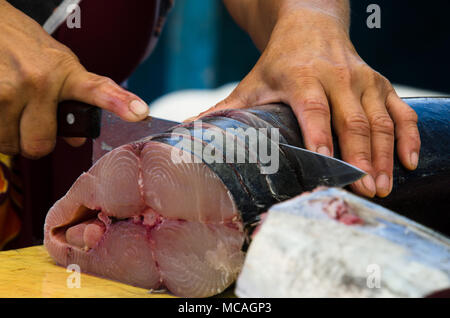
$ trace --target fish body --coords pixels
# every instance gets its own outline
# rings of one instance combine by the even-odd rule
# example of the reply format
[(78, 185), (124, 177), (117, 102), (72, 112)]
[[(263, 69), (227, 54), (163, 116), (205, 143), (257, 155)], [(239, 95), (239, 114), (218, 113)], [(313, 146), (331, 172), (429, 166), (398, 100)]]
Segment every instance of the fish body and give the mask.
[[(281, 142), (300, 147), (304, 147), (298, 124), (290, 108), (285, 105), (265, 105), (244, 110), (227, 110), (204, 116), (201, 124), (187, 123), (176, 126), (167, 131), (112, 150), (95, 163), (91, 169), (79, 177), (67, 194), (52, 207), (47, 215), (44, 230), (44, 244), (55, 261), (61, 265), (78, 264), (82, 271), (149, 289), (166, 288), (176, 295), (187, 297), (206, 297), (220, 293), (233, 283), (240, 273), (245, 257), (243, 248), (249, 242), (248, 234), (260, 220), (260, 215), (273, 205), (300, 194), (306, 190), (301, 173), (308, 167), (301, 167), (289, 149), (279, 147), (277, 143)], [(442, 127), (432, 127), (435, 118), (450, 118), (450, 103), (448, 99), (439, 99), (432, 103), (421, 99), (409, 101), (419, 114), (423, 148), (417, 173), (404, 171), (396, 160), (393, 199), (386, 204), (397, 204), (415, 192), (407, 186), (410, 180), (418, 183), (436, 179), (439, 187), (448, 183), (450, 166), (448, 154), (443, 159), (442, 153), (450, 143), (448, 121), (441, 120)], [(443, 188), (437, 193), (424, 186), (422, 195), (428, 198), (445, 195), (444, 201), (450, 197), (450, 187)], [(276, 171), (266, 172), (270, 166), (266, 158), (269, 153), (279, 160)], [(269, 134), (257, 134), (256, 142), (242, 132), (252, 128)], [(448, 207), (437, 216), (448, 222)], [(237, 160), (239, 150), (244, 161)], [(215, 135), (215, 138), (205, 138), (205, 134)], [(422, 211), (416, 215), (428, 215)]]
[(271, 207), (256, 230), (251, 244), (248, 250), (243, 268), (237, 281), (235, 293), (240, 297), (262, 298), (267, 297), (298, 298), (303, 297), (350, 297), (354, 298), (395, 297), (425, 297), (444, 290), (450, 291), (450, 243), (449, 239), (389, 210), (341, 189), (333, 188), (319, 188), (312, 192), (306, 192), (301, 195)]

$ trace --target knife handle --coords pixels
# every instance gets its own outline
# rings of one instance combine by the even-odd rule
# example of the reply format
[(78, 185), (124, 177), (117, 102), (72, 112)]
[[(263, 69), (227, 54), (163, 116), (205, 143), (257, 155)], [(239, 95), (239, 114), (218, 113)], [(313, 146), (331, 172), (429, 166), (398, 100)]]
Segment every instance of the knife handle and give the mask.
[(100, 136), (101, 118), (101, 109), (97, 107), (76, 101), (63, 101), (58, 106), (57, 120), (58, 128), (57, 134), (61, 137), (75, 137), (96, 138)]

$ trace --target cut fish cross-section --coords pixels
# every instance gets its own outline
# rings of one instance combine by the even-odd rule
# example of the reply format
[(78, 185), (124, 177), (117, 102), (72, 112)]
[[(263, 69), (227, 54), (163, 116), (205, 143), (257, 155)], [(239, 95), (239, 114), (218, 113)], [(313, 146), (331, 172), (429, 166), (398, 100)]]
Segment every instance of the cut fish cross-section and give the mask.
[(204, 164), (190, 163), (172, 164), (171, 157), (172, 147), (159, 142), (149, 141), (141, 144), (122, 146), (104, 156), (91, 170), (80, 177), (65, 197), (56, 203), (47, 216), (45, 228), (45, 245), (55, 260), (61, 265), (78, 264), (83, 271), (149, 289), (167, 288), (179, 296), (199, 297), (209, 296), (219, 293), (235, 281), (243, 262), (244, 255), (241, 249), (245, 238), (241, 220), (231, 194), (219, 178)]

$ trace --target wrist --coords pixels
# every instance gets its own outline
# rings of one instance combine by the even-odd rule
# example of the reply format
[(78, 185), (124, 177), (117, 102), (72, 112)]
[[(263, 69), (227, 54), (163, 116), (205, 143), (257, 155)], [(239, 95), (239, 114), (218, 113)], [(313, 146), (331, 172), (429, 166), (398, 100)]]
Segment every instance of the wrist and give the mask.
[(349, 33), (349, 26), (338, 16), (320, 10), (308, 8), (298, 7), (292, 10), (280, 10), (279, 16), (268, 41), (265, 45), (267, 45), (271, 42), (288, 41), (300, 43), (305, 47), (313, 47), (317, 45), (321, 47), (328, 46), (338, 43), (351, 43)]
[(321, 8), (307, 6), (297, 6), (293, 7), (284, 7), (280, 8), (276, 25), (283, 23), (291, 24), (295, 28), (296, 32), (308, 31), (320, 32), (327, 34), (340, 35), (349, 35), (350, 24), (349, 19), (345, 14), (338, 14), (333, 10), (329, 9), (325, 10)]
[(347, 18), (345, 13), (338, 13), (338, 10), (329, 8), (325, 9), (317, 7), (302, 5), (297, 1), (280, 1), (280, 6), (270, 17), (266, 18), (265, 22), (259, 19), (248, 19), (247, 31), (251, 36), (254, 42), (259, 49), (263, 51), (271, 39), (279, 39), (295, 33), (296, 37), (300, 40), (310, 41), (317, 37), (324, 39), (342, 39), (349, 40), (349, 18)]
[(286, 0), (280, 1), (280, 5), (278, 9), (278, 20), (291, 15), (296, 15), (301, 19), (302, 17), (309, 20), (320, 19), (328, 19), (335, 22), (335, 23), (348, 32), (350, 25), (350, 8), (348, 0), (336, 0), (331, 3), (329, 2), (324, 3), (320, 0)]

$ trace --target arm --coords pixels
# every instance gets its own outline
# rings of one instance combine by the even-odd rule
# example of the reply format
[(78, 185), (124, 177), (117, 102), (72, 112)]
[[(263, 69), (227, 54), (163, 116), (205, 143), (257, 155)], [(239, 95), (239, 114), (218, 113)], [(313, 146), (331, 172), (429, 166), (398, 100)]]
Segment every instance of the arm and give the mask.
[(249, 33), (262, 54), (254, 68), (241, 82), (231, 95), (207, 112), (223, 108), (240, 108), (280, 102), (290, 105), (298, 120), (308, 149), (327, 155), (333, 154), (331, 126), (337, 134), (343, 160), (355, 165), (370, 174), (352, 186), (355, 191), (366, 196), (387, 196), (392, 188), (394, 145), (396, 139), (399, 158), (407, 169), (417, 168), (420, 140), (415, 112), (399, 98), (388, 80), (368, 66), (358, 55), (349, 38), (349, 1), (342, 0), (224, 0), (231, 14), (240, 26)]
[[(348, 31), (350, 24), (350, 15), (349, 0), (343, 0), (330, 1), (324, 0), (305, 0), (303, 1), (293, 0), (223, 0), (227, 8), (234, 19), (251, 37), (258, 48), (262, 51), (266, 47), (276, 23), (280, 18), (296, 11), (298, 13), (304, 27), (308, 24), (313, 25), (314, 19), (308, 19), (309, 14), (303, 14), (300, 12), (308, 12), (312, 13), (315, 11), (335, 19), (335, 22), (342, 24), (341, 26)], [(315, 25), (320, 28), (323, 25)]]
[[(58, 103), (65, 100), (78, 100), (114, 112), (125, 120), (136, 121), (145, 118), (148, 112), (148, 107), (137, 96), (126, 91), (109, 79), (87, 72), (70, 49), (55, 40), (36, 22), (3, 0), (0, 1), (0, 153), (11, 154), (21, 153), (25, 156), (32, 158), (42, 157), (53, 150), (57, 133), (56, 120), (56, 112)], [(79, 144), (80, 140), (71, 140), (72, 144)]]

